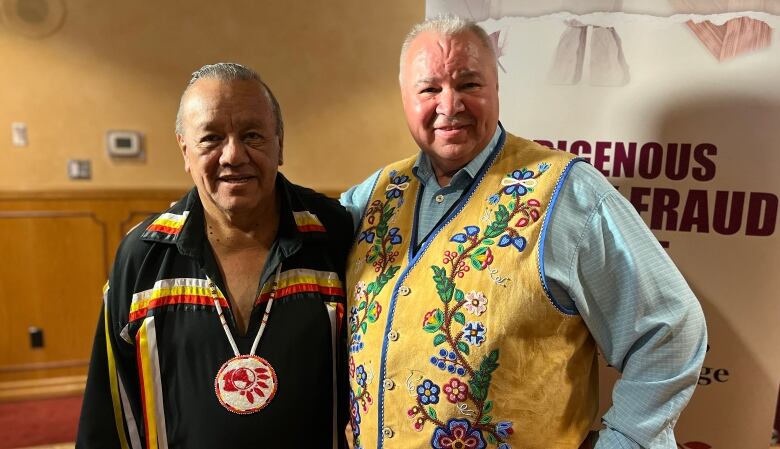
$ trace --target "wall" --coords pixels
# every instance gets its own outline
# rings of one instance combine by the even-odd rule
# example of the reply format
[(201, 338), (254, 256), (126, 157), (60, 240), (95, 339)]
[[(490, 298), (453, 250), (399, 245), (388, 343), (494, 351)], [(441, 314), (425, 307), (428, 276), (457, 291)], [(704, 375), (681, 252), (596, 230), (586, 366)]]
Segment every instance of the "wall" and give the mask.
[[(0, 265), (0, 381), (0, 401), (12, 398), (54, 394), (83, 386), (83, 379), (86, 369), (101, 303), (101, 287), (105, 284), (118, 242), (130, 229), (150, 214), (163, 208), (184, 193), (176, 190), (142, 191), (119, 190), (103, 191), (92, 190), (83, 192), (47, 192), (0, 194), (0, 253), (4, 256)], [(28, 331), (32, 326), (43, 331), (43, 347), (33, 347)]]
[[(400, 44), (409, 27), (424, 16), (424, 4), (418, 0), (403, 0), (371, 5), (356, 0), (269, 2), (238, 0), (218, 4), (203, 0), (180, 3), (151, 1), (117, 2), (62, 0), (67, 12), (61, 27), (49, 37), (33, 39), (15, 33), (8, 17), (0, 25), (0, 55), (4, 62), (0, 77), (0, 191), (29, 191), (66, 189), (185, 188), (192, 182), (183, 170), (172, 128), (179, 97), (192, 71), (204, 64), (220, 61), (240, 62), (258, 70), (280, 100), (286, 123), (284, 171), (293, 181), (321, 189), (338, 191), (364, 179), (370, 172), (383, 164), (411, 153), (414, 147), (404, 121), (397, 86), (397, 63)], [(133, 129), (145, 134), (146, 161), (111, 161), (105, 153), (104, 138), (106, 129)], [(91, 159), (93, 178), (87, 181), (68, 181), (65, 163), (72, 158)], [(11, 122), (26, 122), (30, 145), (24, 148), (11, 147)]]

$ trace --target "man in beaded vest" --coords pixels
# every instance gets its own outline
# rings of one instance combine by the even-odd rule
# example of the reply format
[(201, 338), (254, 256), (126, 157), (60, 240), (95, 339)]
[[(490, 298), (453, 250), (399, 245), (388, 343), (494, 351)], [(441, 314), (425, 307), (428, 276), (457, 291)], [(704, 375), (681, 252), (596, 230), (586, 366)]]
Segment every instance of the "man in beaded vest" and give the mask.
[[(351, 422), (355, 448), (396, 448), (479, 449), (676, 448), (673, 426), (695, 388), (706, 347), (706, 331), (701, 308), (686, 282), (628, 202), (595, 169), (566, 154), (509, 134), (499, 123), (498, 84), (495, 53), (489, 37), (476, 24), (445, 15), (413, 27), (401, 50), (400, 83), (407, 123), (421, 153), (385, 167), (342, 195), (341, 202), (352, 211), (358, 233), (347, 267), (349, 370), (351, 386)], [(598, 432), (590, 432), (597, 412), (597, 345), (609, 363), (623, 374), (613, 390), (613, 402)]]

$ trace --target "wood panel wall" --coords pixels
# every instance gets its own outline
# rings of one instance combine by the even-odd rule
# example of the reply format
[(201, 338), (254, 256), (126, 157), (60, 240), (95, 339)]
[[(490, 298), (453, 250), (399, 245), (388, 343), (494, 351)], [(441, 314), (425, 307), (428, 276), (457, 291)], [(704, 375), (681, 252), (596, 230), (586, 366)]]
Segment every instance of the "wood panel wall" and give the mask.
[[(74, 383), (83, 385), (101, 303), (101, 290), (107, 278), (116, 248), (126, 232), (148, 215), (165, 209), (185, 192), (171, 190), (149, 191), (119, 191), (0, 193), (0, 400), (22, 396), (48, 396), (74, 389)], [(29, 333), (31, 326), (43, 329), (44, 342), (43, 348), (32, 348)], [(52, 385), (66, 386), (52, 389)]]

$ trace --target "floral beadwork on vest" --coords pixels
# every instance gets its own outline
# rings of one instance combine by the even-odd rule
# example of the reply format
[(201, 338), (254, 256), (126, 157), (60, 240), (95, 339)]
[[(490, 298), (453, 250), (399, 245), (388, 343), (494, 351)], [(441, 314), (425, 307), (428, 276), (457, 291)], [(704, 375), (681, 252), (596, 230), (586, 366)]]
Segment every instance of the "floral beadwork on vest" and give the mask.
[(350, 356), (349, 361), (351, 418), (355, 449), (401, 449), (409, 447), (507, 449), (576, 449), (582, 442), (597, 411), (595, 346), (580, 316), (562, 311), (547, 291), (542, 266), (544, 231), (558, 191), (574, 161), (572, 156), (504, 133), (460, 199), (424, 239), (417, 242), (413, 231), (424, 212), (418, 202), (430, 200), (420, 195), (423, 183), (411, 175), (417, 157), (393, 163), (380, 172), (371, 195), (347, 266)]
[[(400, 268), (400, 264), (395, 264), (400, 252), (394, 248), (403, 242), (403, 238), (398, 227), (389, 227), (396, 210), (404, 204), (403, 193), (409, 186), (410, 176), (391, 171), (389, 175), (390, 181), (385, 190), (385, 200), (374, 200), (367, 208), (364, 218), (368, 226), (363, 229), (358, 238), (357, 244), (364, 242), (370, 246), (364, 257), (365, 263), (371, 264), (376, 275), (375, 279), (367, 284), (361, 281), (356, 284), (353, 294), (353, 305), (349, 311), (350, 354), (361, 351), (364, 347), (363, 338), (368, 331), (370, 326), (378, 320), (382, 312), (382, 307), (375, 299), (386, 285), (394, 278)], [(367, 386), (373, 376), (363, 364), (355, 367), (354, 358), (349, 358), (349, 376), (358, 387), (350, 392), (351, 416), (351, 424), (355, 440), (355, 446), (359, 448), (360, 410), (367, 411), (373, 400)]]
[[(457, 287), (457, 280), (468, 275), (470, 270), (483, 271), (493, 263), (493, 251), (504, 250), (524, 251), (527, 241), (520, 233), (524, 227), (540, 218), (539, 208), (541, 204), (538, 200), (524, 197), (533, 191), (538, 179), (550, 166), (542, 162), (535, 173), (525, 168), (515, 170), (505, 176), (496, 192), (487, 199), (493, 211), (493, 220), (483, 228), (471, 224), (449, 238), (454, 248), (443, 251), (442, 266), (432, 265), (432, 278), (442, 305), (426, 313), (421, 322), (424, 332), (433, 334), (432, 348), (440, 348), (429, 359), (430, 363), (442, 370), (446, 370), (454, 376), (441, 386), (425, 378), (413, 389), (416, 394), (416, 403), (407, 412), (409, 417), (414, 420), (414, 429), (421, 432), (427, 422), (436, 426), (431, 441), (432, 447), (438, 449), (486, 447), (486, 441), (503, 449), (510, 447), (504, 440), (514, 431), (512, 422), (499, 420), (490, 415), (494, 403), (487, 398), (492, 374), (499, 366), (499, 349), (492, 350), (479, 362), (469, 359), (470, 347), (479, 346), (490, 341), (488, 330), (479, 318), (490, 306), (489, 301), (481, 291), (464, 292)], [(438, 419), (435, 406), (442, 398), (455, 405), (464, 417), (451, 419), (445, 422)]]

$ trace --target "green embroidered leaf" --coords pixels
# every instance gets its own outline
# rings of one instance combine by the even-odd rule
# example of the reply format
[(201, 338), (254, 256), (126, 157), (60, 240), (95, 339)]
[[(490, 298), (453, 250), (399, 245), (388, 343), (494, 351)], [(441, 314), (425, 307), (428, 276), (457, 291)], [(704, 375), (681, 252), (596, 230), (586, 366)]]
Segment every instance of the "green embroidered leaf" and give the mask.
[(487, 436), (489, 443), (494, 445), (498, 443), (498, 442), (493, 434), (488, 432), (487, 435)]
[(437, 334), (434, 338), (433, 342), (434, 346), (436, 346), (440, 345), (446, 341), (446, 336), (443, 334)]
[(427, 411), (429, 416), (434, 420), (438, 419), (437, 418), (437, 415), (435, 410), (430, 406), (428, 406)]
[(368, 284), (366, 288), (367, 293), (371, 294), (373, 291), (376, 285), (375, 282), (372, 282)]
[(400, 268), (400, 266), (392, 266), (387, 269), (387, 271), (379, 275), (373, 288), (373, 294), (378, 295), (386, 284), (391, 280)]
[(453, 319), (457, 322), (465, 325), (465, 317), (463, 313), (461, 312), (457, 312), (453, 315)]
[(507, 222), (495, 222), (486, 227), (484, 234), (486, 238), (494, 238), (500, 236), (505, 230), (507, 226)]
[(437, 266), (432, 266), (434, 273), (433, 279), (436, 285), (437, 292), (442, 301), (446, 304), (452, 299), (454, 292), (455, 284), (447, 277), (445, 269)]
[(395, 207), (391, 207), (389, 203), (385, 205), (383, 209), (382, 216), (382, 217), (385, 221), (389, 221), (390, 218), (394, 215)]
[(499, 205), (499, 207), (495, 214), (496, 219), (494, 220), (497, 222), (508, 222), (509, 216), (509, 212), (507, 208), (503, 205)]
[(459, 351), (467, 355), (470, 353), (470, 349), (467, 343), (463, 341), (459, 341), (456, 346)]
[(381, 220), (379, 224), (377, 226), (376, 233), (376, 237), (380, 240), (381, 240), (386, 236), (388, 231), (388, 227), (385, 220)]
[(494, 240), (490, 239), (484, 239), (482, 242), (483, 245), (492, 245), (496, 242)]
[(367, 255), (367, 260), (366, 258), (367, 263), (372, 263), (376, 261), (381, 255), (381, 247), (377, 244), (379, 243), (376, 243), (371, 246)]
[(360, 327), (363, 334), (365, 334), (367, 330), (367, 327), (368, 323), (364, 321), (361, 325)]
[(471, 393), (475, 401), (480, 401), (484, 400), (487, 396), (487, 390), (484, 383), (475, 381), (474, 379), (468, 381)]
[(493, 405), (493, 401), (487, 400), (483, 406), (482, 413), (485, 414), (489, 413), (492, 409)]
[(481, 401), (486, 399), (491, 379), (491, 373), (497, 369), (499, 365), (498, 362), (499, 352), (497, 348), (485, 356), (481, 362), (479, 369), (474, 372), (472, 379), (468, 382), (472, 392), (472, 395), (476, 401)]
[(455, 289), (455, 293), (454, 295), (456, 302), (460, 303), (461, 302), (463, 301), (465, 296), (463, 291), (459, 289)]
[(358, 310), (361, 311), (366, 308), (366, 301), (364, 300), (365, 301), (361, 301), (358, 306)]
[(481, 424), (487, 424), (491, 422), (492, 418), (492, 416), (488, 415), (483, 415), (479, 422)]
[(514, 211), (516, 206), (516, 202), (513, 200), (508, 203), (508, 208), (510, 211)]
[(463, 253), (465, 250), (465, 248), (463, 244), (459, 244), (457, 247), (457, 250), (458, 254), (463, 254)]
[(500, 364), (497, 363), (499, 355), (499, 349), (494, 349), (487, 355), (485, 357), (480, 364), (480, 371), (488, 375), (488, 381), (489, 379), (489, 374), (496, 370)]
[(400, 268), (400, 265), (396, 266), (393, 266), (389, 267), (385, 275), (386, 276), (388, 280), (395, 276), (395, 275)]

